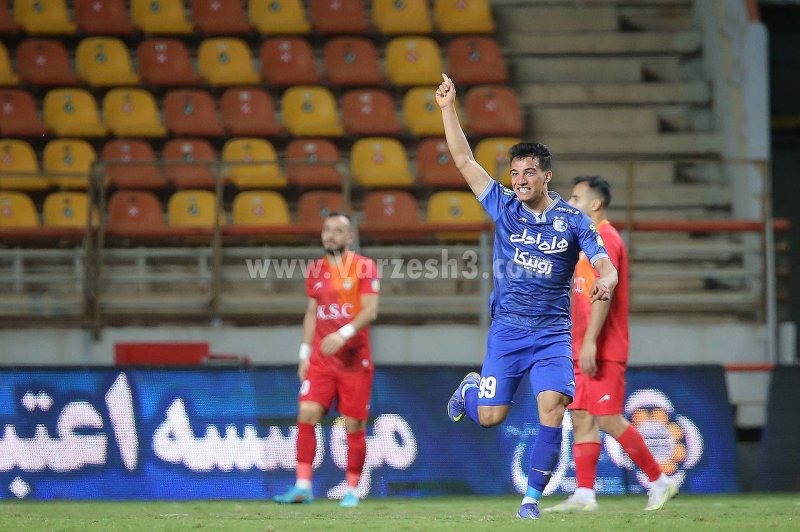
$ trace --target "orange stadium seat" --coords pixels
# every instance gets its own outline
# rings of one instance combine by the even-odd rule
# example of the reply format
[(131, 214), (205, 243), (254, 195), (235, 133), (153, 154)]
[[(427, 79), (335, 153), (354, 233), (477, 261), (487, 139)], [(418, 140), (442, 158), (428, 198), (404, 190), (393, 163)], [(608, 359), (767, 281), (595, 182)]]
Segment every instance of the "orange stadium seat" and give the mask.
[(340, 102), (344, 126), (349, 134), (375, 136), (380, 135), (395, 135), (402, 132), (402, 128), (397, 118), (394, 100), (388, 91), (381, 89), (353, 89), (343, 95)]
[(187, 20), (184, 9), (183, 0), (130, 0), (130, 6), (133, 23), (145, 34), (190, 34), (193, 29), (192, 24)]
[(90, 35), (129, 35), (134, 33), (136, 28), (131, 22), (128, 11), (124, 0), (74, 0), (74, 15), (77, 26), (84, 33)]
[(163, 101), (163, 110), (165, 126), (170, 133), (177, 136), (219, 137), (224, 134), (222, 127), (217, 116), (216, 102), (208, 92), (198, 89), (181, 89), (179, 90), (172, 90), (167, 93)]
[(72, 69), (67, 51), (63, 43), (59, 40), (46, 38), (33, 38), (22, 41), (17, 50), (17, 68), (20, 78), (25, 82), (33, 85), (52, 86), (69, 86), (78, 84), (79, 80)]
[(29, 196), (23, 193), (18, 192), (0, 191), (0, 228), (5, 229), (14, 229), (35, 228), (40, 226), (39, 221), (35, 205)]
[(261, 76), (268, 84), (280, 87), (294, 85), (313, 85), (321, 83), (316, 69), (313, 51), (307, 40), (299, 37), (279, 37), (267, 39), (263, 42), (260, 50), (261, 66)]
[(250, 49), (243, 40), (232, 38), (211, 38), (203, 41), (200, 45), (198, 51), (198, 63), (201, 76), (211, 85), (217, 87), (243, 84), (250, 85), (259, 83), (259, 78), (253, 66), (253, 60)]
[(375, 27), (382, 33), (387, 35), (408, 34), (429, 34), (432, 30), (432, 22), (427, 0), (372, 0), (372, 20)]
[(90, 93), (82, 89), (52, 89), (45, 96), (43, 105), (44, 119), (47, 126), (59, 136), (84, 137), (104, 137), (107, 133), (107, 129), (100, 121), (96, 101)]
[(220, 101), (220, 105), (223, 123), (227, 133), (232, 136), (275, 136), (281, 133), (282, 129), (279, 124), (275, 109), (275, 104), (271, 95), (262, 88), (229, 88), (223, 94)]
[(399, 187), (411, 187), (414, 183), (414, 179), (408, 168), (406, 149), (397, 139), (389, 138), (372, 137), (359, 139), (353, 145), (350, 158), (351, 168), (351, 174), (355, 182), (364, 187), (376, 188)]
[(294, 185), (303, 188), (318, 188), (341, 187), (343, 177), (337, 167), (340, 160), (340, 154), (338, 148), (330, 140), (320, 139), (295, 139), (287, 146), (285, 156), (288, 181)]
[(0, 0), (0, 35), (13, 35), (19, 32), (21, 28), (17, 23), (15, 23), (8, 4), (7, 0)]
[(185, 43), (178, 39), (155, 38), (142, 41), (138, 48), (138, 60), (140, 77), (148, 84), (161, 87), (192, 86), (200, 84), (202, 78), (194, 71), (189, 51)]
[(324, 64), (328, 80), (334, 85), (343, 86), (360, 86), (381, 85), (385, 83), (386, 79), (379, 65), (378, 54), (374, 44), (365, 38), (357, 37), (336, 37), (327, 41), (324, 48)]
[(509, 149), (515, 144), (520, 143), (520, 138), (489, 138), (481, 140), (475, 148), (475, 159), (494, 179), (510, 187), (510, 176), (509, 171), (510, 163), (508, 155)]
[(341, 193), (332, 191), (313, 191), (304, 193), (298, 200), (298, 223), (317, 226), (321, 229), (323, 220), (332, 212), (344, 212), (344, 201)]
[(88, 187), (92, 163), (96, 160), (97, 156), (93, 148), (88, 142), (81, 140), (56, 139), (48, 142), (43, 151), (43, 174), (54, 187), (69, 189), (84, 189)]
[(169, 199), (167, 209), (169, 227), (192, 227), (213, 228), (215, 215), (217, 210), (215, 193), (207, 190), (182, 190), (174, 193)]
[(0, 86), (16, 86), (19, 82), (19, 78), (13, 69), (8, 51), (3, 43), (0, 41)]
[(409, 192), (392, 190), (393, 191), (378, 191), (370, 192), (365, 196), (363, 209), (364, 215), (363, 224), (364, 230), (376, 226), (390, 226), (399, 230), (403, 228), (419, 226), (420, 222), (417, 202)]
[(133, 236), (143, 231), (164, 229), (165, 223), (163, 208), (159, 200), (152, 192), (142, 191), (131, 191), (126, 190), (115, 192), (108, 202), (108, 232), (121, 236)]
[(282, 188), (286, 186), (287, 181), (280, 168), (276, 151), (273, 145), (266, 140), (255, 138), (239, 138), (229, 140), (224, 146), (222, 152), (222, 161), (231, 165), (226, 168), (226, 178), (240, 188)]
[(517, 96), (511, 88), (504, 86), (476, 86), (469, 90), (465, 97), (465, 106), (468, 119), (468, 129), (472, 134), (480, 136), (517, 136), (522, 135), (524, 128), (520, 106)]
[(396, 37), (389, 42), (386, 48), (386, 67), (388, 77), (391, 83), (398, 86), (421, 85), (436, 85), (441, 81), (442, 63), (440, 49), (433, 39), (426, 37)]
[(177, 138), (169, 141), (164, 147), (161, 158), (165, 161), (164, 172), (165, 176), (178, 188), (213, 188), (215, 183), (214, 170), (209, 163), (214, 163), (217, 159), (217, 155), (211, 144), (207, 140)]
[(129, 51), (127, 47), (120, 39), (109, 37), (92, 37), (81, 40), (76, 50), (76, 62), (78, 74), (92, 87), (112, 87), (136, 85), (139, 83), (139, 77), (133, 69)]
[(334, 98), (332, 94), (326, 87), (298, 86), (288, 88), (284, 93), (281, 100), (281, 112), (285, 128), (294, 136), (316, 136), (333, 137), (343, 135), (343, 130)]
[[(149, 142), (141, 140), (116, 139), (108, 142), (104, 145), (101, 156), (106, 165), (106, 176), (116, 188), (140, 189), (155, 189), (162, 188), (166, 185), (166, 181), (155, 161), (155, 155)], [(109, 161), (118, 161), (115, 165)]]
[(354, 34), (366, 32), (370, 27), (366, 17), (362, 0), (310, 0), (310, 10), (312, 26), (315, 30), (323, 34)]
[(462, 85), (485, 84), (489, 83), (504, 84), (509, 80), (501, 48), (495, 40), (489, 37), (470, 36), (454, 38), (447, 46), (447, 56), (449, 68), (449, 75), (458, 83)]
[[(435, 193), (430, 196), (427, 208), (427, 222), (434, 224), (461, 223), (479, 223), (485, 221), (484, 212), (480, 204), (471, 192), (461, 191), (444, 191)], [(473, 240), (479, 238), (479, 232), (457, 231), (459, 232), (437, 232), (436, 237), (441, 240)]]
[(150, 92), (139, 89), (113, 89), (106, 94), (103, 103), (103, 111), (105, 118), (105, 122), (113, 134), (119, 137), (162, 137), (166, 135), (166, 130), (161, 122), (157, 105), (155, 100)]
[(307, 34), (311, 30), (301, 0), (249, 0), (249, 18), (251, 23), (261, 34), (271, 35)]
[(14, 0), (13, 4), (15, 22), (24, 28), (29, 35), (70, 35), (75, 33), (76, 27), (71, 20), (66, 0)]
[(435, 100), (435, 87), (417, 87), (409, 90), (405, 95), (403, 101), (403, 115), (406, 126), (412, 134), (420, 136), (439, 136), (444, 135), (444, 128), (439, 107)]
[(44, 227), (63, 228), (85, 229), (88, 221), (89, 208), (87, 194), (82, 192), (55, 192), (48, 195), (45, 199), (43, 205), (43, 223)]
[(48, 184), (47, 180), (40, 176), (39, 165), (34, 151), (29, 143), (19, 140), (2, 139), (0, 143), (0, 189), (23, 190), (41, 190), (47, 188)]
[(447, 143), (444, 138), (428, 138), (421, 141), (417, 148), (416, 154), (417, 168), (417, 175), (421, 183), (428, 186), (440, 188), (457, 188), (466, 186), (464, 179), (451, 157)]
[(250, 33), (251, 27), (246, 17), (241, 0), (192, 0), (192, 12), (195, 28), (206, 35), (237, 35)]
[(243, 226), (260, 226), (264, 227), (289, 226), (291, 222), (288, 206), (285, 199), (278, 193), (271, 191), (245, 191), (237, 194), (234, 198), (232, 208), (232, 221), (234, 225)]
[(38, 116), (36, 102), (29, 92), (17, 89), (0, 90), (0, 135), (4, 137), (41, 137), (47, 134), (47, 129)]
[(434, 14), (436, 25), (440, 32), (448, 34), (480, 34), (491, 33), (495, 30), (489, 0), (434, 0)]

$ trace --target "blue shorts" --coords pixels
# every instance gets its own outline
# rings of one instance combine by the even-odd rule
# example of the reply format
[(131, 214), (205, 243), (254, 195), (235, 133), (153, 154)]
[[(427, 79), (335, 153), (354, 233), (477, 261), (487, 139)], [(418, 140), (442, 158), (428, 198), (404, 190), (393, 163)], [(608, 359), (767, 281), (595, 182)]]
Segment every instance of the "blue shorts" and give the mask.
[(545, 329), (537, 331), (517, 328), (498, 321), (493, 321), (487, 337), (487, 350), (481, 373), (481, 383), (478, 405), (510, 405), (522, 378), (528, 373), (534, 398), (542, 391), (555, 391), (572, 398), (575, 392), (575, 381), (572, 356), (571, 337), (569, 331)]

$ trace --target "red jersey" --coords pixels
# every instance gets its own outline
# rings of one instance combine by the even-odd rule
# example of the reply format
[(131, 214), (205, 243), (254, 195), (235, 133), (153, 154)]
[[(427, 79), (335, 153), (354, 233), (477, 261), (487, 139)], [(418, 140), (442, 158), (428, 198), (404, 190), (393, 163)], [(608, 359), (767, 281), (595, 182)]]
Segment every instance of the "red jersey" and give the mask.
[(324, 364), (337, 368), (345, 368), (366, 360), (371, 364), (371, 357), (368, 332), (368, 327), (364, 327), (348, 340), (338, 352), (330, 356), (323, 356), (320, 351), (320, 343), (324, 337), (352, 321), (361, 310), (361, 295), (379, 293), (380, 287), (376, 263), (366, 257), (349, 252), (342, 257), (341, 265), (331, 264), (327, 258), (318, 259), (309, 269), (306, 285), (307, 296), (316, 300), (317, 306), (316, 317), (312, 349), (311, 362)]
[[(597, 340), (597, 359), (622, 362), (627, 362), (629, 351), (629, 338), (628, 319), (629, 297), (628, 260), (626, 248), (619, 232), (607, 221), (603, 221), (597, 228), (612, 263), (618, 271), (618, 284), (612, 296), (610, 309)], [(573, 356), (577, 362), (589, 322), (591, 312), (590, 291), (599, 275), (582, 252), (573, 279), (573, 288), (571, 312), (573, 326), (572, 333)]]

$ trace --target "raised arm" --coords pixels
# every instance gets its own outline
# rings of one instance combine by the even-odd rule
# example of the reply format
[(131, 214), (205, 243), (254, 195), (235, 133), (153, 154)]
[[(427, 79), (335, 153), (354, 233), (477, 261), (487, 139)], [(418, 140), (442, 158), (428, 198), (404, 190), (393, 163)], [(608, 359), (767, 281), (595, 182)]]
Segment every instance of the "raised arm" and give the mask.
[(446, 74), (442, 74), (443, 81), (436, 91), (436, 100), (441, 109), (446, 138), (450, 152), (454, 162), (473, 192), (477, 196), (483, 192), (491, 178), (487, 172), (476, 161), (459, 122), (455, 106), (456, 91), (453, 82)]

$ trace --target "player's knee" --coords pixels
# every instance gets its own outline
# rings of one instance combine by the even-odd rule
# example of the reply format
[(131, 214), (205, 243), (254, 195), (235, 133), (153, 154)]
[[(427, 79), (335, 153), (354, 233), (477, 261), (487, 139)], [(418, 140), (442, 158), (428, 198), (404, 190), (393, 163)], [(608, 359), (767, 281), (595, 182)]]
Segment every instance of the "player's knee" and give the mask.
[(501, 424), (507, 416), (507, 412), (506, 411), (491, 409), (493, 410), (483, 410), (479, 409), (478, 416), (480, 425), (485, 428), (489, 428)]

